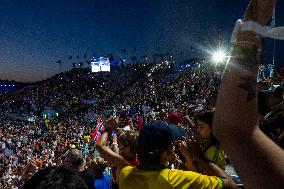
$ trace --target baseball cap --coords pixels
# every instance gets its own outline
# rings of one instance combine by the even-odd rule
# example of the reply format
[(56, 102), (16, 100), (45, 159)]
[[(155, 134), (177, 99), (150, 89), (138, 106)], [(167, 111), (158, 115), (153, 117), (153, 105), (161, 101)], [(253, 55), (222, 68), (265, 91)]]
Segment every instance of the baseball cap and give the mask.
[(151, 122), (147, 124), (143, 127), (142, 128), (139, 133), (138, 142), (139, 149), (141, 153), (153, 154), (160, 153), (164, 151), (175, 141), (182, 138), (180, 137), (184, 136), (184, 132), (185, 133), (183, 129), (174, 125), (170, 125), (163, 121), (151, 121)]

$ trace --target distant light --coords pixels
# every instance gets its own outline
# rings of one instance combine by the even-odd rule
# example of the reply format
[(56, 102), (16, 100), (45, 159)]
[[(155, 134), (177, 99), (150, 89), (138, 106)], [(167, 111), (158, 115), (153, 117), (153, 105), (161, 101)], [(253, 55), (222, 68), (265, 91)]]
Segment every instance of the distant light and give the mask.
[(216, 63), (221, 63), (225, 61), (226, 57), (225, 53), (223, 51), (219, 51), (214, 53), (213, 52), (212, 60)]

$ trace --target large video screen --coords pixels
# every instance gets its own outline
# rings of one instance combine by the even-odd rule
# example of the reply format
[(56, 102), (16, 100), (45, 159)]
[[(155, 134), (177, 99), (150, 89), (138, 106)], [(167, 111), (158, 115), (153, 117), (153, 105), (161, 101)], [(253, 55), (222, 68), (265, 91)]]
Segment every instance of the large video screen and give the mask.
[(99, 57), (97, 58), (93, 58), (91, 62), (92, 70), (92, 72), (110, 72), (110, 62), (108, 58), (104, 57)]

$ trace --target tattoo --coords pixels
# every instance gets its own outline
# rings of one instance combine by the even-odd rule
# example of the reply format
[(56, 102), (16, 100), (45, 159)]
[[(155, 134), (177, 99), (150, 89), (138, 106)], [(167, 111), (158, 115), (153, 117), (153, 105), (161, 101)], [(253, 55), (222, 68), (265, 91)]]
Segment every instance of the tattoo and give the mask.
[(258, 65), (256, 57), (256, 52), (254, 50), (243, 48), (239, 48), (234, 52), (242, 55), (242, 57), (234, 56), (233, 54), (232, 59), (234, 60), (235, 64), (235, 65), (239, 66), (244, 69), (246, 70), (254, 73), (258, 71)]
[(255, 86), (257, 85), (256, 78), (252, 76), (248, 76), (244, 77), (239, 78), (244, 81), (244, 83), (239, 85), (238, 87), (244, 90), (248, 93), (247, 96), (247, 102), (248, 102), (256, 98), (256, 91)]
[[(256, 87), (257, 83), (256, 79), (256, 75), (258, 71), (258, 65), (257, 58), (258, 48), (249, 48), (237, 46), (234, 50), (235, 57), (233, 56), (234, 61), (234, 65), (241, 69), (241, 73), (244, 70), (249, 71), (251, 74), (248, 76), (240, 76), (241, 82), (242, 83), (238, 85), (238, 87), (246, 92), (247, 92), (247, 102), (249, 102), (254, 99), (256, 98)], [(237, 56), (240, 55), (242, 56)]]

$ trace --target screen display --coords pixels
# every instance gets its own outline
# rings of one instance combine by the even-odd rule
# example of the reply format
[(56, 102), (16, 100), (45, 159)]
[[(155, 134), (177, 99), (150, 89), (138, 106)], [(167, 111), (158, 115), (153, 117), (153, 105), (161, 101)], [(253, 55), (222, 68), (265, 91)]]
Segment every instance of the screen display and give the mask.
[(92, 72), (110, 72), (110, 62), (108, 58), (104, 57), (99, 57), (97, 58), (93, 58), (91, 62), (92, 70)]

